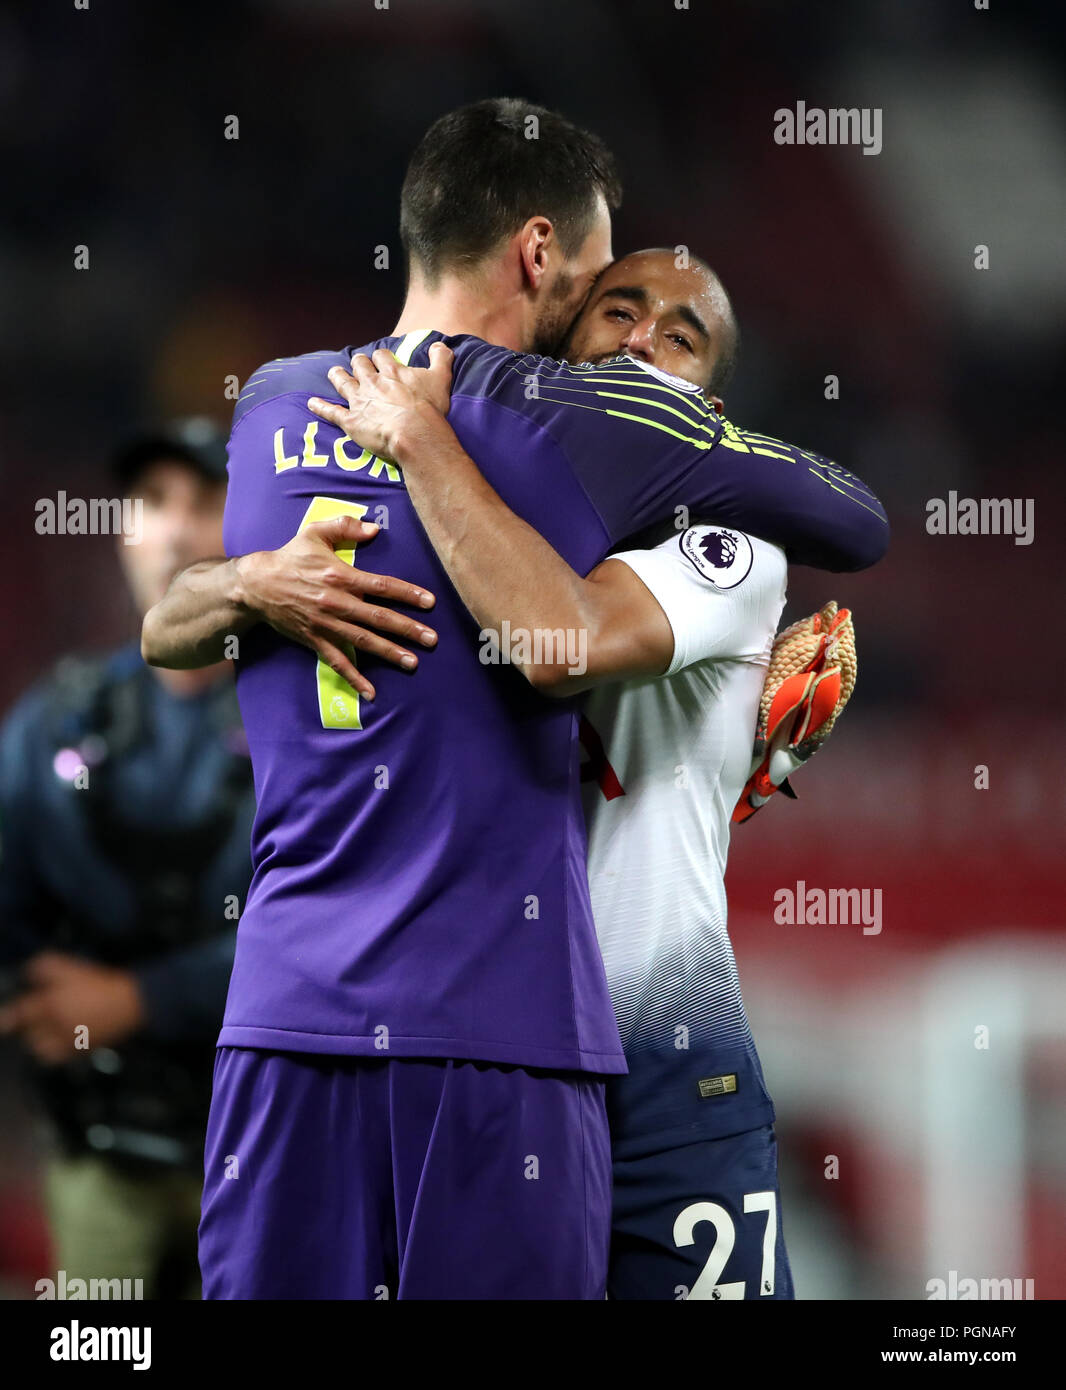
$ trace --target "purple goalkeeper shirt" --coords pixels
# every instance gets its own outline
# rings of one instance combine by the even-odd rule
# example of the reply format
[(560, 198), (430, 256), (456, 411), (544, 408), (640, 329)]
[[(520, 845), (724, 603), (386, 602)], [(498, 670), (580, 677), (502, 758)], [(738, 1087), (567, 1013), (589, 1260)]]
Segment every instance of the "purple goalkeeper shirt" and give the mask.
[[(251, 376), (235, 409), (224, 537), (228, 555), (280, 547), (308, 522), (352, 510), (383, 527), (358, 558), (360, 568), (404, 577), (438, 595), (430, 619), (440, 638), (413, 675), (360, 655), (378, 698), (362, 702), (309, 652), (261, 624), (242, 637), (236, 682), (252, 755), (258, 806), (252, 841), (254, 877), (243, 913), (220, 1045), (396, 1057), (448, 1057), (612, 1074), (626, 1070), (591, 917), (577, 737), (578, 701), (539, 697), (514, 667), (482, 663), (488, 650), (425, 536), (397, 468), (367, 455), (305, 407), (309, 394), (336, 399), (326, 371), (351, 361), (349, 348), (270, 362)], [(446, 339), (456, 352), (450, 420), (462, 444), (508, 504), (584, 575), (624, 538), (683, 507), (782, 544), (795, 561), (836, 569), (859, 569), (881, 557), (889, 531), (880, 504), (857, 478), (822, 458), (723, 422), (694, 391), (629, 359), (579, 368), (514, 353), (464, 335)], [(373, 342), (423, 366), (435, 333)]]

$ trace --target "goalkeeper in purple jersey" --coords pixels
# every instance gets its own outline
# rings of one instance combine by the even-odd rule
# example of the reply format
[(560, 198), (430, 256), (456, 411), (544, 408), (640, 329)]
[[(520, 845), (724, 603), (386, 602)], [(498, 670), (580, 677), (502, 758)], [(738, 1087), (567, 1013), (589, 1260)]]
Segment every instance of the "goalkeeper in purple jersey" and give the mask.
[[(745, 1012), (728, 929), (724, 875), (732, 813), (748, 775), (753, 732), (785, 591), (786, 559), (781, 549), (739, 530), (705, 522), (655, 528), (638, 549), (618, 551), (583, 578), (493, 493), (438, 410), (448, 375), (448, 351), (436, 348), (429, 372), (400, 369), (388, 353), (353, 360), (354, 379), (341, 369), (330, 374), (347, 405), (312, 400), (309, 406), (367, 448), (400, 464), (420, 499), (420, 516), (484, 635), (507, 633), (509, 654), (533, 685), (558, 699), (586, 691), (582, 716), (589, 875), (597, 931), (629, 1070), (607, 1081), (614, 1172), (609, 1295), (621, 1299), (790, 1299), (793, 1288), (780, 1211), (774, 1112)], [(597, 378), (606, 384), (621, 371), (620, 352), (662, 373), (661, 382), (698, 387), (716, 410), (733, 367), (738, 334), (731, 307), (718, 278), (698, 258), (679, 267), (672, 251), (644, 251), (625, 257), (602, 275), (569, 337), (568, 356), (604, 367)], [(537, 650), (516, 636), (532, 631), (582, 634), (580, 663), (562, 642)], [(437, 505), (446, 484), (450, 506)]]
[[(610, 1171), (603, 1078), (626, 1070), (591, 918), (580, 801), (576, 710), (480, 659), (476, 632), (415, 514), (416, 497), (394, 464), (359, 451), (306, 407), (352, 355), (349, 349), (269, 362), (246, 383), (231, 435), (226, 550), (245, 559), (193, 567), (145, 622), (143, 651), (158, 664), (194, 665), (217, 656), (241, 633), (238, 685), (256, 776), (255, 876), (243, 917), (218, 1058), (206, 1157), (201, 1256), (207, 1297), (601, 1297), (606, 1280)], [(814, 455), (732, 430), (697, 398), (682, 399), (634, 361), (621, 392), (602, 392), (588, 372), (523, 354), (557, 336), (610, 255), (608, 206), (618, 195), (606, 150), (549, 112), (539, 112), (539, 141), (526, 140), (524, 104), (489, 101), (442, 119), (421, 143), (405, 182), (402, 222), (412, 278), (397, 332), (374, 343), (418, 364), (445, 332), (456, 356), (451, 425), (497, 491), (575, 570), (586, 574), (626, 536), (687, 506), (763, 534), (807, 562), (852, 569), (878, 559), (887, 537), (883, 511), (857, 479)], [(255, 577), (289, 569), (334, 611), (333, 642), (311, 637), (316, 657), (285, 638), (308, 639), (295, 601), (266, 614), (250, 602)], [(427, 638), (424, 621), (379, 605), (390, 594), (416, 613), (434, 593), (437, 648), (423, 658), (417, 681), (391, 664), (398, 636)], [(367, 540), (365, 516), (381, 525), (367, 571), (342, 565), (322, 539)], [(353, 667), (350, 640), (374, 679)]]

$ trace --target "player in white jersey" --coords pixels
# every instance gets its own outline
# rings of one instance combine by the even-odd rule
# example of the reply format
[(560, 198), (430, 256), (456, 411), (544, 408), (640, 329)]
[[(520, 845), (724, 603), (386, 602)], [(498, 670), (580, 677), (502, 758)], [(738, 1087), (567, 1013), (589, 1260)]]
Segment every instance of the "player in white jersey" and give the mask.
[(674, 633), (673, 657), (664, 675), (596, 687), (587, 701), (582, 734), (589, 756), (585, 781), (589, 876), (595, 922), (630, 1073), (607, 1088), (615, 1176), (609, 1294), (622, 1298), (791, 1297), (792, 1287), (778, 1213), (774, 1114), (744, 1009), (727, 923), (725, 872), (732, 814), (750, 771), (752, 736), (775, 632), (785, 601), (787, 563), (781, 549), (734, 530), (699, 524), (652, 547), (614, 556), (631, 567), (658, 601)]
[[(434, 349), (429, 372), (402, 368), (385, 354), (352, 361), (356, 380), (336, 369), (330, 379), (349, 408), (312, 399), (311, 410), (346, 430), (359, 445), (400, 464), (409, 481), (420, 471), (419, 517), (470, 612), (536, 688), (559, 698), (592, 689), (583, 715), (593, 904), (629, 1070), (610, 1087), (615, 1209), (608, 1293), (618, 1298), (790, 1299), (793, 1291), (778, 1211), (774, 1114), (744, 1012), (726, 921), (724, 878), (730, 817), (748, 775), (760, 693), (785, 593), (786, 557), (773, 546), (702, 518), (610, 558), (582, 579), (490, 489), (442, 417), (447, 405), (447, 349)], [(679, 267), (672, 252), (642, 252), (618, 262), (602, 275), (571, 334), (568, 358), (599, 364), (623, 352), (641, 363), (664, 385), (664, 421), (672, 391), (698, 392), (717, 411), (737, 339), (731, 308), (717, 278), (698, 260)], [(301, 640), (313, 642), (316, 616), (306, 594), (288, 590), (283, 597), (258, 596), (263, 614), (277, 606), (301, 612)], [(536, 642), (537, 633), (577, 634), (578, 660), (569, 642)], [(397, 661), (403, 650), (392, 643), (378, 653)]]
[[(725, 871), (732, 813), (749, 774), (752, 735), (773, 640), (785, 599), (787, 561), (779, 548), (736, 531), (704, 525), (671, 535), (656, 548), (616, 555), (634, 570), (662, 606), (674, 633), (674, 656), (664, 676), (596, 687), (585, 706), (585, 744), (591, 750), (585, 783), (589, 873), (600, 944), (626, 1053), (664, 1058), (671, 1082), (676, 1054), (706, 1043), (727, 1057), (746, 1059), (752, 1048), (726, 928)], [(666, 1130), (688, 1121), (688, 1111), (659, 1086), (650, 1105)], [(747, 1097), (743, 1109), (766, 1115), (763, 1095)]]

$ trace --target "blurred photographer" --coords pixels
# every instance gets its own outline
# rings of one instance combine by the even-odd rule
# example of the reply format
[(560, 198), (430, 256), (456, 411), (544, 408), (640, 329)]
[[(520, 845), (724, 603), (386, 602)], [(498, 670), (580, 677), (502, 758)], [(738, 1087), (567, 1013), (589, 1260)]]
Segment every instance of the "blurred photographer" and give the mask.
[[(56, 1266), (69, 1279), (142, 1279), (145, 1298), (200, 1296), (196, 1251), (203, 1143), (213, 1060), (232, 962), (237, 919), (250, 879), (249, 838), (254, 805), (250, 766), (228, 663), (197, 671), (148, 669), (135, 643), (103, 656), (69, 657), (17, 703), (0, 732), (0, 1032), (18, 1040), (34, 1093), (56, 1136), (44, 1184)], [(225, 438), (208, 421), (188, 419), (130, 443), (115, 459), (121, 490), (138, 522), (136, 534), (117, 537), (117, 553), (140, 616), (162, 596), (175, 573), (198, 559), (221, 554), (226, 459)]]

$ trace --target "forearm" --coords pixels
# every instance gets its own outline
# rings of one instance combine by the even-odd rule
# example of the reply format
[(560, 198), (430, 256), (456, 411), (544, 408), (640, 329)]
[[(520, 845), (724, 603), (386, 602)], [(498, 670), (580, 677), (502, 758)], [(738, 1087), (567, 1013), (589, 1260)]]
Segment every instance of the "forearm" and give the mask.
[[(537, 531), (512, 512), (486, 480), (446, 423), (443, 429), (412, 431), (395, 447), (408, 491), (430, 540), (462, 600), (481, 628), (500, 635), (506, 622), (512, 632), (562, 631), (583, 634), (581, 644), (591, 652), (596, 650), (599, 622), (596, 586), (576, 572)], [(516, 662), (533, 684), (552, 681), (557, 672), (522, 660)]]
[(405, 368), (383, 349), (375, 353), (373, 363), (357, 354), (352, 358), (353, 377), (337, 366), (328, 377), (349, 408), (314, 396), (307, 403), (312, 412), (346, 433), (356, 444), (401, 465), (410, 499), (458, 595), (486, 635), (496, 639), (481, 660), (503, 659), (519, 668), (533, 686), (547, 694), (567, 697), (604, 680), (662, 674), (670, 665), (674, 636), (661, 606), (628, 566), (608, 560), (583, 577), (536, 531), (510, 509), (483, 476), (447, 422), (450, 350), (434, 343), (429, 369)]
[(211, 665), (226, 658), (226, 638), (244, 631), (257, 621), (257, 615), (245, 601), (240, 560), (213, 559), (196, 563), (176, 576), (166, 594), (145, 616), (142, 630), (141, 649), (143, 658), (149, 665), (178, 669), (191, 669)]

